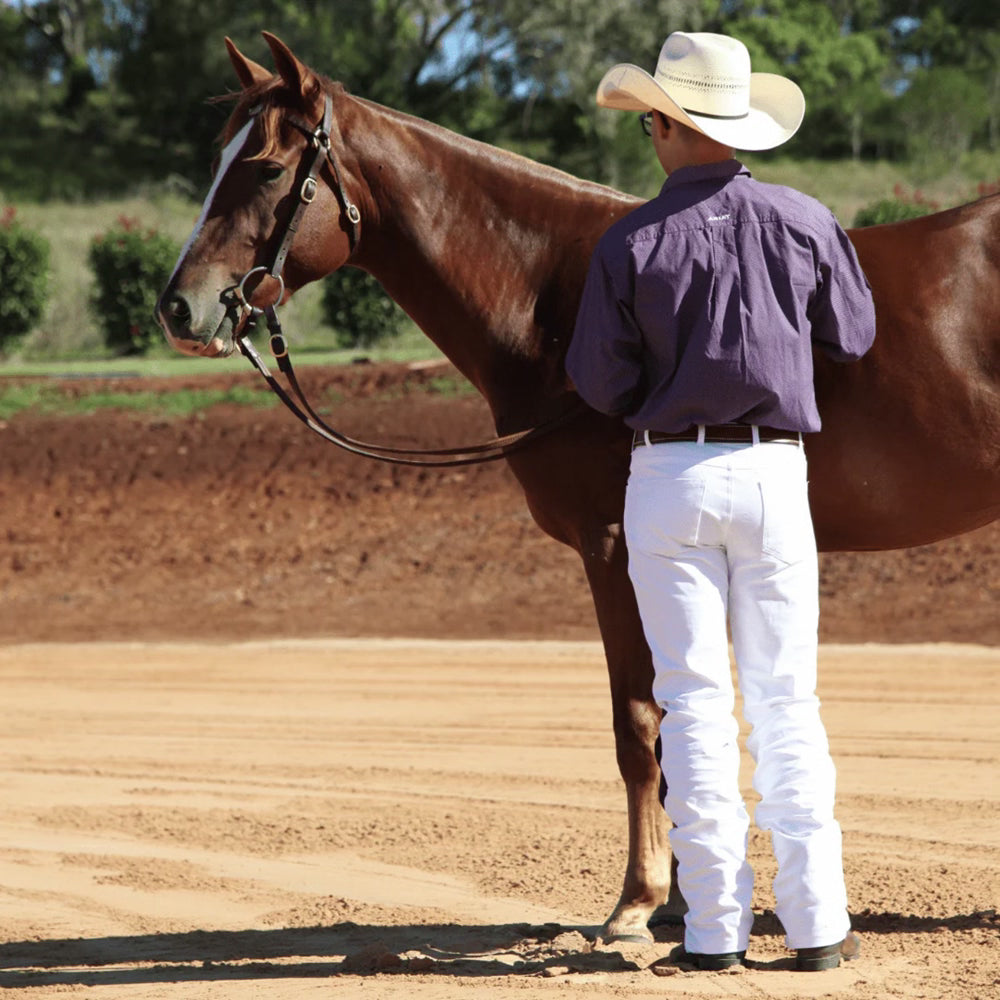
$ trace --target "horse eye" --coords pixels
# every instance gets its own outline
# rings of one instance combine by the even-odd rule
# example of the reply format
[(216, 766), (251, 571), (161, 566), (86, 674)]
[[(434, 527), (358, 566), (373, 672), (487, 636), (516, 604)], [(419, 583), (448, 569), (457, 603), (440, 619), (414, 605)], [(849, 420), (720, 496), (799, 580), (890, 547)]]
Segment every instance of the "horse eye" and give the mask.
[(279, 163), (263, 163), (260, 169), (260, 176), (265, 183), (273, 182), (280, 178), (284, 172), (284, 168)]

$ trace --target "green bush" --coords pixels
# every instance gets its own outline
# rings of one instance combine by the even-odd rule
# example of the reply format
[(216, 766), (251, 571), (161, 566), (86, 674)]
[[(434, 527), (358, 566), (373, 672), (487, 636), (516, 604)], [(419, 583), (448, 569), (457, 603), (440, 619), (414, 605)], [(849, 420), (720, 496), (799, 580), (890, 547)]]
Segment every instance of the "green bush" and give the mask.
[(49, 243), (45, 238), (24, 228), (17, 222), (15, 209), (8, 207), (0, 215), (0, 351), (4, 350), (19, 338), (29, 332), (41, 319), (47, 299), (49, 280)]
[(379, 282), (366, 272), (348, 266), (324, 278), (322, 306), (325, 320), (336, 332), (336, 343), (341, 348), (369, 347), (379, 341), (398, 336), (406, 314), (387, 296)]
[(90, 246), (89, 259), (95, 282), (91, 305), (107, 347), (119, 355), (142, 354), (163, 336), (154, 317), (156, 299), (168, 281), (179, 252), (179, 246), (170, 238), (153, 230), (140, 230), (137, 220), (122, 216), (114, 228), (103, 235), (95, 237)]
[(853, 226), (857, 228), (903, 221), (923, 216), (937, 210), (937, 206), (933, 203), (921, 200), (911, 200), (899, 197), (894, 197), (881, 200), (859, 209), (854, 218)]

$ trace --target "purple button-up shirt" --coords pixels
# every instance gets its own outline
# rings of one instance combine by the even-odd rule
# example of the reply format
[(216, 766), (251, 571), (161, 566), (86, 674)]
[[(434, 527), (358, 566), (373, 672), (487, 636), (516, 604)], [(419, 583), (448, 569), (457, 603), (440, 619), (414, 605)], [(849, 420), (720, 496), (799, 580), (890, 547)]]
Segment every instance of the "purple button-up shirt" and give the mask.
[(677, 432), (698, 424), (743, 422), (809, 433), (821, 429), (813, 386), (812, 344), (841, 362), (859, 359), (874, 342), (875, 322), (871, 293), (851, 243), (828, 209), (799, 191), (755, 181), (742, 164), (732, 161), (678, 169), (667, 178), (659, 195), (612, 225), (600, 240), (592, 258), (567, 359), (567, 370), (583, 400), (599, 411), (620, 416), (633, 428)]

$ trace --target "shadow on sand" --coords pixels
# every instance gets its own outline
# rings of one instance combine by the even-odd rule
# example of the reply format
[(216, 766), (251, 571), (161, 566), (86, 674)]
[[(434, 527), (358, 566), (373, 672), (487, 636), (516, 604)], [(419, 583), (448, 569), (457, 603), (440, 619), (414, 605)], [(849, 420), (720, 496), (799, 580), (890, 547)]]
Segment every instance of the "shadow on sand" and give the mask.
[[(682, 939), (680, 927), (655, 927), (655, 945), (595, 945), (596, 927), (516, 924), (490, 925), (429, 924), (386, 926), (343, 923), (324, 927), (148, 934), (12, 942), (0, 945), (0, 989), (49, 985), (79, 986), (118, 985), (371, 975), (381, 973), (440, 975), (461, 978), (558, 974), (568, 972), (637, 971), (650, 965)], [(852, 923), (862, 937), (867, 934), (916, 934), (1000, 927), (996, 910), (942, 917), (867, 912), (854, 915)], [(780, 923), (770, 910), (756, 916), (754, 936), (782, 935)], [(759, 968), (780, 968), (786, 961), (751, 964)]]

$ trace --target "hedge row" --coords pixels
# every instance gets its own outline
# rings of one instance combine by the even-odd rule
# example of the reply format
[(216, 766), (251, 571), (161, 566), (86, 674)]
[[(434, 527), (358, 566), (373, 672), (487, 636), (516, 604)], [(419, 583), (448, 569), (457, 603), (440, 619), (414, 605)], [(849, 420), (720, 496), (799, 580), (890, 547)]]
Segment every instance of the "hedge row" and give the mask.
[(31, 330), (41, 319), (48, 293), (49, 279), (49, 244), (43, 237), (26, 229), (17, 222), (15, 209), (8, 207), (0, 215), (0, 352), (8, 342), (19, 338)]
[[(93, 288), (89, 303), (100, 329), (105, 346), (115, 355), (141, 355), (163, 338), (154, 316), (156, 299), (168, 281), (181, 248), (170, 238), (152, 229), (144, 229), (136, 219), (122, 216), (109, 231), (92, 239), (87, 259), (93, 276)], [(50, 291), (49, 244), (45, 238), (19, 224), (14, 207), (0, 211), (0, 355), (8, 351), (41, 322)], [(335, 329), (338, 347), (368, 346), (385, 337), (394, 336), (402, 328), (403, 314), (370, 275), (348, 268), (326, 282), (322, 300), (325, 321)]]
[[(92, 239), (88, 259), (95, 280), (90, 304), (108, 349), (117, 355), (142, 354), (160, 340), (161, 332), (153, 316), (157, 296), (167, 283), (180, 249), (170, 238), (153, 230), (141, 228), (137, 220), (122, 216), (111, 230)], [(23, 227), (17, 220), (15, 208), (7, 207), (0, 214), (0, 356), (40, 323), (49, 293), (49, 244), (42, 236)], [(335, 330), (338, 347), (370, 346), (378, 340), (399, 333), (404, 316), (374, 279), (363, 272), (348, 269), (325, 282), (322, 301), (325, 320)], [(923, 198), (919, 191), (909, 194), (897, 187), (892, 196), (859, 210), (853, 224), (859, 227), (903, 220), (936, 211), (940, 206)], [(997, 185), (981, 186), (980, 196), (996, 192)]]
[[(154, 231), (142, 231), (135, 220), (122, 217), (108, 233), (96, 237), (91, 244), (88, 260), (94, 276), (94, 285), (90, 303), (100, 324), (105, 344), (115, 354), (141, 354), (161, 336), (153, 316), (156, 297), (168, 279), (179, 249), (172, 240)], [(0, 215), (0, 353), (7, 352), (41, 321), (50, 290), (50, 246), (45, 238), (20, 224), (12, 207), (7, 207)]]

